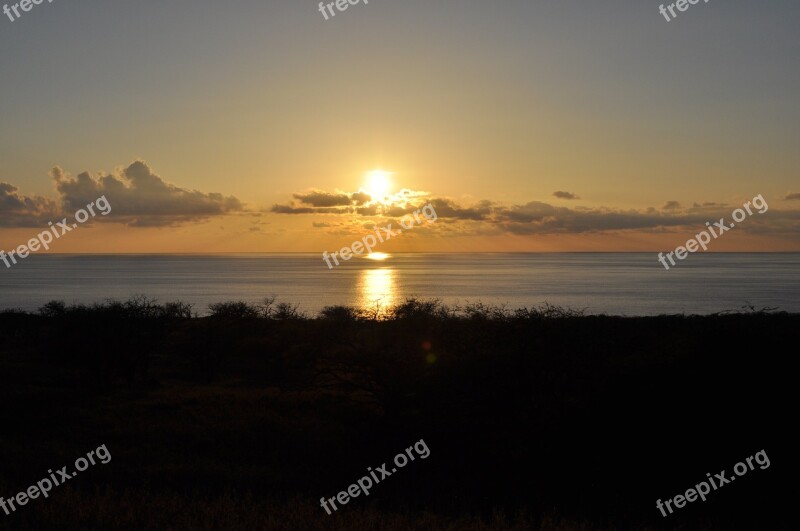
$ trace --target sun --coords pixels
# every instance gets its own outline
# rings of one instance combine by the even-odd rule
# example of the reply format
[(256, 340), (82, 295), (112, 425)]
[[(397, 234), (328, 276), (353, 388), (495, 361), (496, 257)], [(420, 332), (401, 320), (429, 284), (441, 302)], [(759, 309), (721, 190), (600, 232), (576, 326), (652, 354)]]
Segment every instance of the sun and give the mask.
[(391, 191), (391, 182), (390, 178), (393, 173), (381, 170), (373, 170), (366, 173), (366, 189), (368, 193), (373, 196), (373, 199), (380, 200), (384, 198)]

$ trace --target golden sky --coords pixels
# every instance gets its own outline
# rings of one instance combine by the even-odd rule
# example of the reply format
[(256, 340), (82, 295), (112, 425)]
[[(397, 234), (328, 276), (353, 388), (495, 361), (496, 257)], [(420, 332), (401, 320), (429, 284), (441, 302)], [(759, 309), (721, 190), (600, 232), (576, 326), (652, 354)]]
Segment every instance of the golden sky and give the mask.
[[(667, 23), (654, 5), (611, 2), (594, 5), (576, 1), (487, 3), (371, 2), (325, 21), (314, 3), (180, 2), (168, 6), (110, 5), (91, 0), (79, 5), (54, 3), (15, 22), (0, 21), (0, 95), (0, 248), (11, 249), (105, 193), (113, 213), (93, 220), (54, 244), (52, 252), (91, 253), (319, 252), (341, 248), (378, 226), (399, 222), (396, 209), (437, 204), (438, 220), (386, 243), (385, 251), (647, 251), (671, 249), (760, 194), (770, 206), (715, 242), (713, 251), (800, 251), (800, 121), (797, 25), (800, 9), (795, 5), (709, 4)], [(359, 200), (375, 170), (387, 172), (391, 201)]]

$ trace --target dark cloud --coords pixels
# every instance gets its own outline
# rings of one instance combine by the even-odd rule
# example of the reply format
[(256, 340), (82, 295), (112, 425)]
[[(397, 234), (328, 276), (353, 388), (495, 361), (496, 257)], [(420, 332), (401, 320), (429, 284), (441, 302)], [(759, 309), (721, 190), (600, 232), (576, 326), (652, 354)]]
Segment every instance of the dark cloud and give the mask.
[(351, 200), (357, 205), (362, 205), (372, 200), (372, 197), (368, 194), (364, 192), (357, 192), (350, 195)]
[(327, 207), (348, 206), (352, 204), (352, 199), (347, 194), (335, 194), (319, 191), (313, 191), (305, 194), (293, 194), (293, 197), (300, 201), (300, 203), (314, 207)]
[(357, 192), (349, 194), (343, 193), (332, 193), (315, 190), (307, 193), (296, 193), (292, 196), (298, 200), (301, 204), (316, 208), (323, 207), (341, 207), (354, 205), (359, 206), (364, 205), (372, 201), (372, 196), (365, 192)]
[(104, 196), (112, 207), (112, 215), (92, 218), (96, 222), (106, 221), (126, 223), (130, 226), (147, 227), (174, 226), (189, 222), (202, 221), (212, 217), (243, 211), (243, 204), (234, 197), (183, 189), (169, 183), (154, 173), (144, 161), (136, 161), (115, 175), (107, 174), (94, 178), (86, 171), (73, 178), (69, 176), (58, 166), (49, 172), (59, 195), (58, 200), (20, 195), (16, 187), (6, 183), (0, 183), (0, 227), (40, 227), (48, 222), (71, 216), (78, 210)]
[(517, 234), (578, 233), (625, 230), (647, 230), (662, 227), (674, 227), (702, 223), (709, 219), (708, 215), (695, 214), (671, 215), (660, 213), (654, 209), (638, 210), (618, 210), (602, 208), (587, 208), (573, 209), (565, 207), (557, 207), (544, 203), (535, 201), (519, 206), (496, 210), (494, 219), (509, 231)]
[(289, 205), (273, 205), (270, 210), (270, 212), (280, 214), (348, 214), (353, 212), (353, 208), (338, 208), (328, 207), (324, 208), (304, 207)]
[(59, 168), (54, 168), (51, 173), (61, 198), (62, 208), (69, 214), (104, 195), (111, 205), (113, 215), (107, 218), (116, 222), (124, 222), (131, 226), (147, 227), (172, 226), (205, 220), (212, 217), (242, 211), (244, 206), (237, 198), (216, 193), (205, 193), (195, 190), (182, 189), (163, 180), (143, 161), (135, 161), (116, 176), (110, 174), (94, 179), (86, 171), (71, 179)]
[(383, 211), (383, 215), (389, 217), (402, 217), (409, 213), (413, 213), (415, 209), (413, 206), (408, 206), (404, 207), (400, 206), (392, 206)]
[(580, 199), (580, 197), (573, 193), (565, 191), (555, 191), (552, 195), (557, 198), (561, 199), (570, 200), (575, 200)]
[(288, 205), (279, 205), (275, 204), (270, 210), (271, 212), (279, 214), (312, 214), (317, 212), (318, 210), (311, 207), (295, 207)]
[(784, 198), (786, 200), (800, 200), (800, 193), (789, 193), (791, 194), (787, 194)]
[(10, 184), (0, 182), (0, 227), (39, 227), (59, 218), (60, 210), (55, 201), (41, 197), (30, 197), (20, 194), (17, 187)]
[[(514, 234), (576, 234), (633, 230), (650, 232), (686, 228), (703, 227), (707, 221), (714, 222), (722, 218), (729, 219), (733, 207), (722, 203), (714, 202), (694, 203), (686, 209), (677, 201), (669, 201), (659, 208), (649, 207), (628, 210), (599, 207), (574, 207), (558, 206), (539, 201), (533, 201), (523, 204), (505, 206), (485, 200), (469, 205), (463, 205), (450, 198), (430, 198), (423, 192), (405, 190), (395, 197), (397, 204), (386, 206), (378, 202), (352, 208), (319, 208), (297, 205), (275, 205), (271, 212), (282, 214), (341, 214), (380, 218), (376, 223), (382, 225), (392, 222), (430, 203), (438, 215), (437, 230), (469, 234), (478, 231), (497, 231)], [(800, 210), (770, 210), (767, 216), (756, 214), (748, 219), (748, 230), (797, 235), (800, 231)], [(369, 221), (366, 226), (373, 227), (373, 221)]]
[(519, 206), (515, 206), (508, 209), (501, 209), (499, 218), (516, 222), (523, 223), (539, 222), (549, 218), (554, 218), (559, 211), (563, 213), (569, 212), (569, 209), (562, 207), (558, 208), (548, 204), (536, 201)]
[(456, 205), (454, 201), (447, 199), (440, 198), (431, 200), (430, 202), (440, 218), (452, 218), (462, 220), (485, 220), (492, 212), (492, 202), (483, 200), (476, 206), (463, 208)]
[(379, 214), (378, 207), (373, 205), (368, 207), (359, 207), (355, 210), (359, 215), (366, 216), (375, 216)]

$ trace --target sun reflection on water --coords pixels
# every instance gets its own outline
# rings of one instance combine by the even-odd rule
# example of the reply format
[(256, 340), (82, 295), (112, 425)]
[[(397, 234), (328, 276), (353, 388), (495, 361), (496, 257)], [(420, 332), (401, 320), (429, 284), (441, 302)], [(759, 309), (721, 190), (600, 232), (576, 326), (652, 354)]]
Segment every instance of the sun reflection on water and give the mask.
[(359, 294), (358, 305), (361, 309), (368, 311), (375, 311), (377, 307), (379, 315), (384, 315), (387, 309), (397, 303), (398, 296), (398, 290), (396, 282), (396, 270), (389, 268), (381, 268), (377, 269), (369, 269), (361, 271), (358, 282), (358, 290)]

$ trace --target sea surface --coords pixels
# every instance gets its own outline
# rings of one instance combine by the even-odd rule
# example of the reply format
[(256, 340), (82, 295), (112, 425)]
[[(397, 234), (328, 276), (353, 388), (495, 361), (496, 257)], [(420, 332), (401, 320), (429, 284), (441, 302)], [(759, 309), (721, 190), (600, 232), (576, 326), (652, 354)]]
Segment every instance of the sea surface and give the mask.
[(750, 306), (800, 312), (800, 253), (764, 254), (710, 253), (692, 255), (667, 272), (653, 253), (571, 253), (465, 254), (395, 254), (378, 261), (359, 257), (330, 270), (318, 254), (165, 255), (33, 255), (9, 269), (0, 262), (0, 309), (35, 310), (50, 300), (83, 303), (101, 302), (107, 299), (125, 300), (133, 295), (146, 295), (163, 303), (178, 300), (193, 304), (195, 312), (206, 315), (210, 303), (238, 300), (256, 302), (274, 294), (281, 301), (299, 304), (301, 310), (313, 315), (328, 305), (349, 305), (369, 308), (389, 306), (411, 296), (440, 299), (449, 305), (477, 302), (506, 305), (510, 308), (531, 307), (547, 303), (585, 310), (591, 314), (640, 315), (669, 314), (707, 314)]

